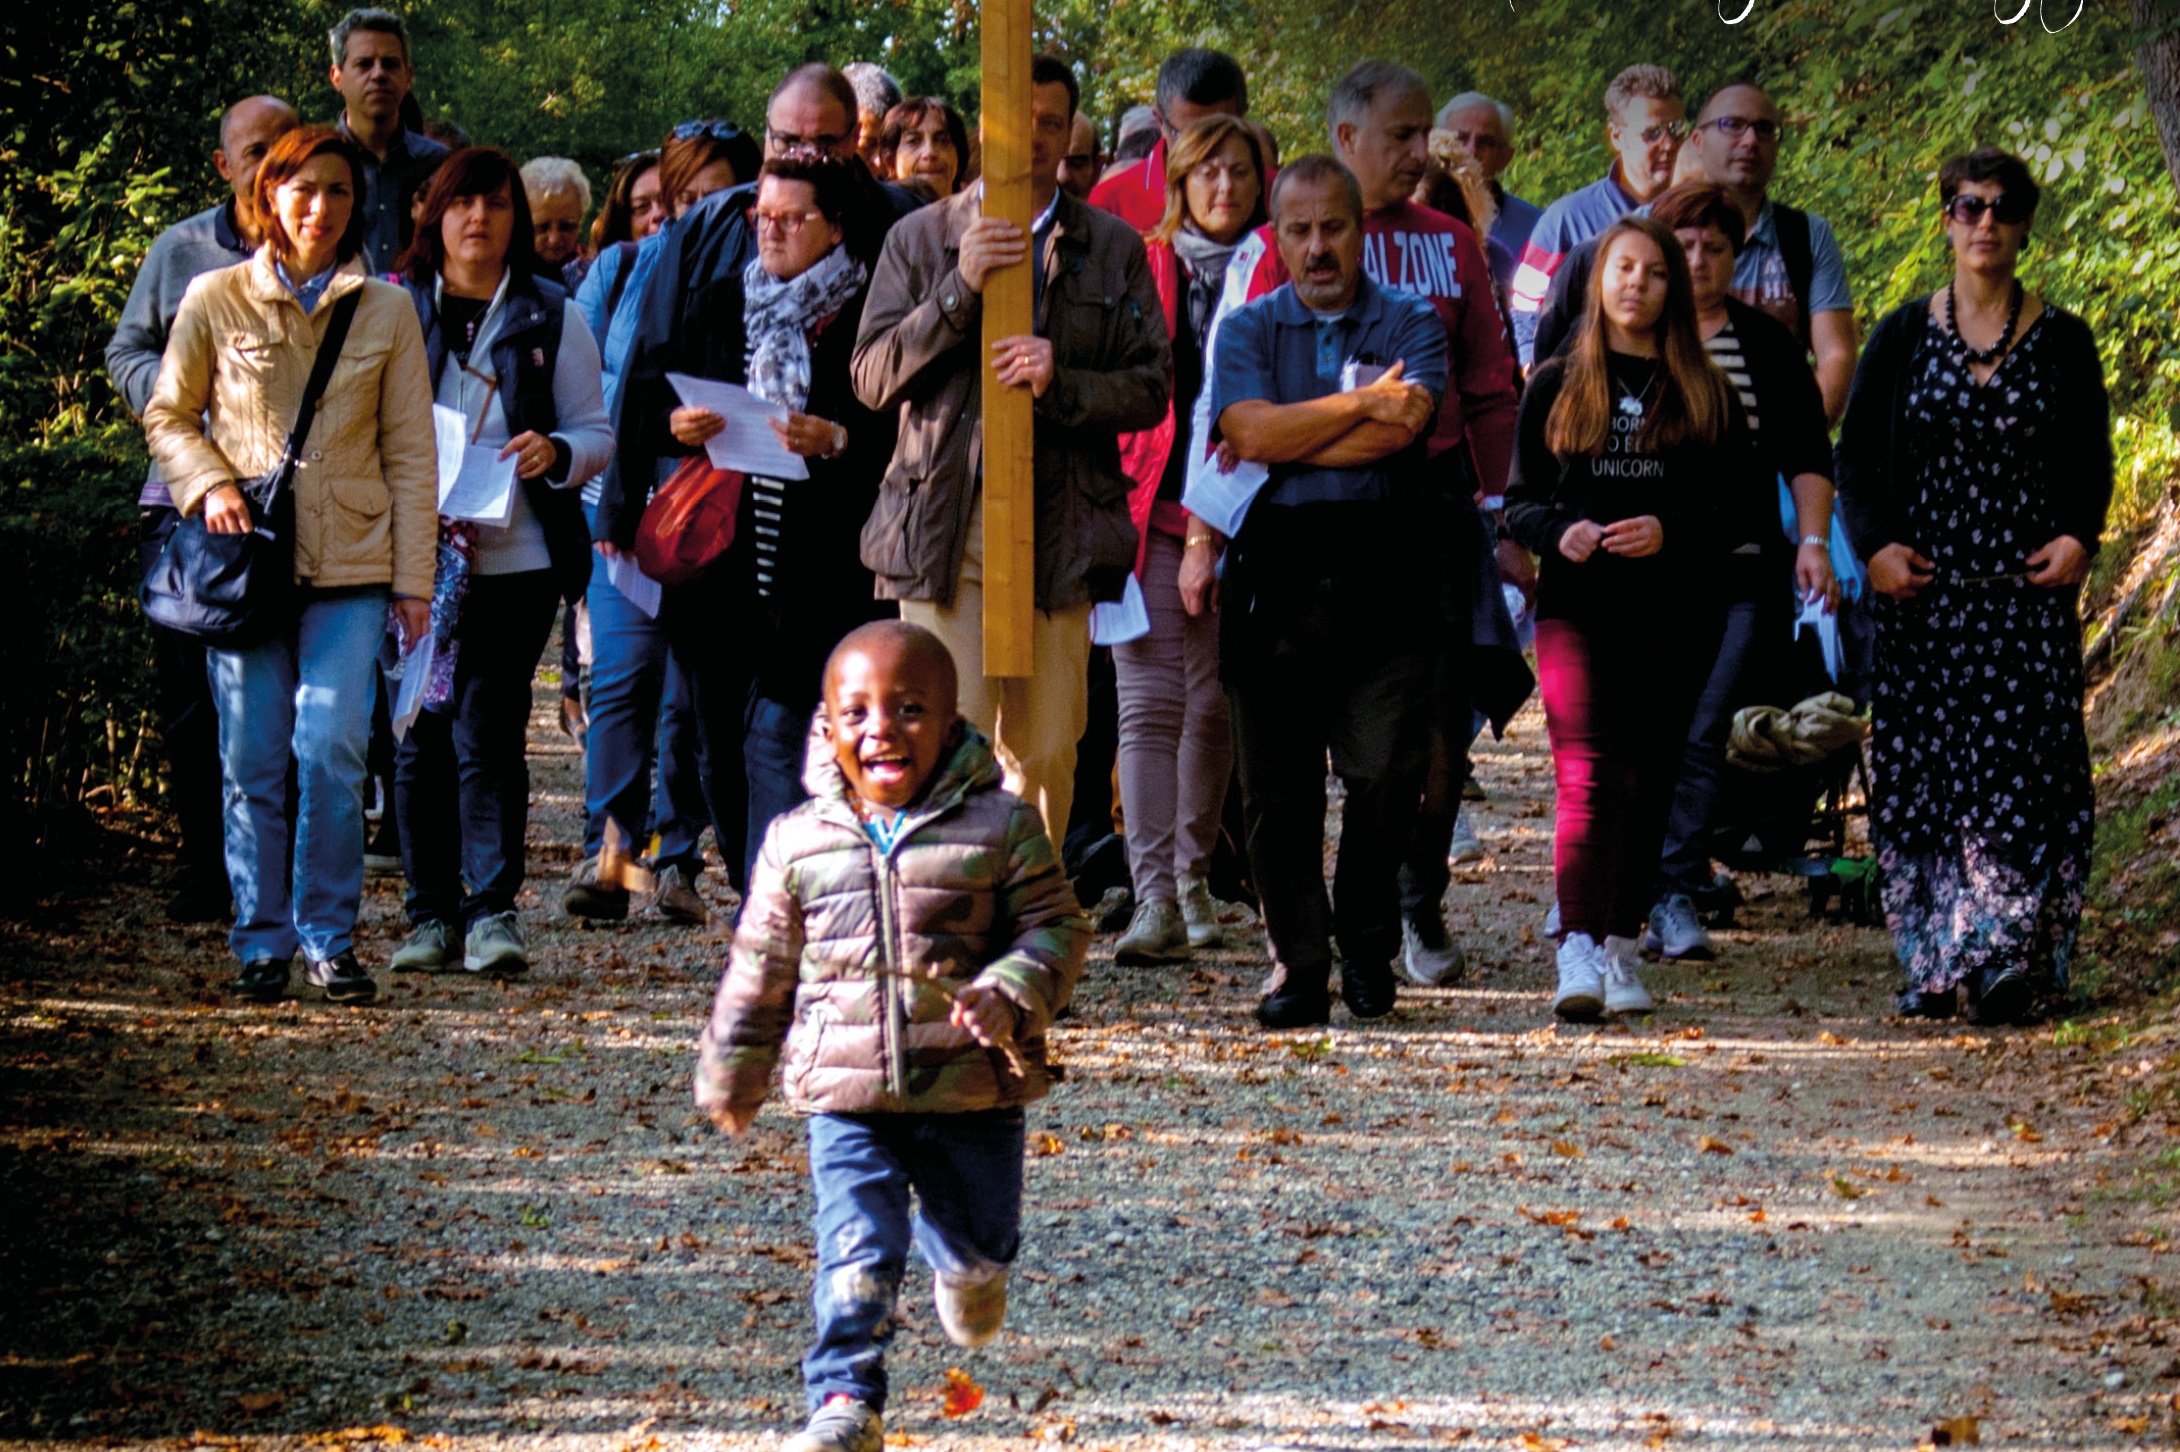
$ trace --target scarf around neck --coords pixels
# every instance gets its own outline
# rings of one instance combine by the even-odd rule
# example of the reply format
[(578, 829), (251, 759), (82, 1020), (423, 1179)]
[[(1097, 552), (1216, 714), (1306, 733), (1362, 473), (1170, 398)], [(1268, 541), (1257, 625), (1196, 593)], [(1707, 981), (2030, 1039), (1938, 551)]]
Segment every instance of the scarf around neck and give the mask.
[(1223, 285), (1225, 271), (1238, 242), (1220, 244), (1202, 233), (1191, 223), (1184, 223), (1174, 235), (1172, 245), (1187, 280), (1187, 318), (1200, 347)]
[(782, 281), (765, 271), (760, 260), (752, 259), (744, 273), (747, 387), (759, 397), (799, 413), (807, 409), (811, 379), (810, 335), (820, 323), (838, 313), (862, 289), (868, 271), (842, 245), (794, 279)]

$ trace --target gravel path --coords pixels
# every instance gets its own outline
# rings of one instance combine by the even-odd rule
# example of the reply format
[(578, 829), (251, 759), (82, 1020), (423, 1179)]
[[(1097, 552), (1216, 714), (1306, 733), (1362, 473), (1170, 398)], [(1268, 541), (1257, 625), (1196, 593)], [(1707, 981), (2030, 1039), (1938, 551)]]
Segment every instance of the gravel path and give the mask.
[[(1188, 1448), (1914, 1447), (1963, 1417), (1991, 1444), (2119, 1447), (2173, 1442), (2180, 1273), (2167, 1258), (2176, 1126), (2158, 1090), (2170, 1045), (2107, 1026), (2023, 1034), (1913, 1028), (1885, 1019), (1894, 970), (1880, 933), (1808, 923), (1796, 896), (1755, 901), (1712, 964), (1653, 971), (1662, 1010), (1644, 1028), (1565, 1029), (1550, 1022), (1540, 920), (1550, 897), (1548, 767), (1535, 714), (1481, 752), (1479, 828), (1497, 855), (1456, 882), (1451, 913), (1475, 964), (1464, 987), (1412, 993), (1379, 1025), (1266, 1036), (1245, 1020), (1265, 964), (1258, 942), (1166, 970), (1115, 970), (1102, 947), (1056, 1046), (1068, 1079), (1033, 1115), (1027, 1232), (1008, 1337), (976, 1354), (946, 1347), (913, 1275), (894, 1352), (893, 1446)], [(571, 859), (580, 770), (539, 695), (529, 919), (540, 970), (518, 984), (385, 977), (379, 1008), (332, 1010), (314, 995), (265, 1011), (226, 1004), (221, 934), (160, 928), (135, 863), (113, 863), (116, 885), (6, 932), (4, 1094), (0, 1096), (0, 1441), (13, 1445), (537, 1444), (612, 1452), (763, 1447), (801, 1415), (797, 1359), (809, 1328), (806, 1164), (796, 1121), (769, 1107), (748, 1146), (725, 1143), (691, 1114), (686, 1084), (722, 941), (649, 923), (580, 929), (547, 912)], [(399, 925), (398, 894), (379, 884), (367, 900), (366, 960), (383, 964)], [(944, 1371), (958, 1365), (986, 1390), (980, 1411), (942, 1417)]]

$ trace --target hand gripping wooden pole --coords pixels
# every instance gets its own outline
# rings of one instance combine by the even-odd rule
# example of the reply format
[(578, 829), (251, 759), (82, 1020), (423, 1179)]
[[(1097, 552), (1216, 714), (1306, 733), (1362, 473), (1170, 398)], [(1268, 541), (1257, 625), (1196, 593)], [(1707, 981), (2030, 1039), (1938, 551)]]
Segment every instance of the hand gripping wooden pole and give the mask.
[[(1035, 508), (1033, 466), (1033, 398), (1028, 388), (998, 386), (991, 366), (993, 342), (1033, 332), (1031, 268), (1038, 263), (1031, 245), (1027, 261), (992, 272), (986, 281), (982, 298), (983, 551), (984, 666), (987, 677), (1028, 677), (1034, 673), (1033, 649)], [(983, 160), (983, 214), (1013, 222), (1028, 240), (1031, 228), (1031, 0), (981, 0), (981, 117)]]

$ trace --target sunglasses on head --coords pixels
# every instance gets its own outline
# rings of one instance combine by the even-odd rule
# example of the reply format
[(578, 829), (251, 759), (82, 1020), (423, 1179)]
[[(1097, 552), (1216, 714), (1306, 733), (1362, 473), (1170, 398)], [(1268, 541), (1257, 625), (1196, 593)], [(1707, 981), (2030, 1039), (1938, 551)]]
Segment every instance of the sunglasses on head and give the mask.
[(1963, 225), (1973, 227), (1988, 213), (1996, 223), (2008, 225), (2019, 225), (2030, 220), (2030, 211), (2025, 202), (2003, 193), (1995, 199), (1971, 194), (1957, 194), (1945, 201), (1941, 210), (1947, 217)]
[(646, 149), (629, 153), (615, 161), (612, 167), (617, 171), (639, 164), (649, 164), (657, 162), (660, 153), (655, 149)]
[(685, 120), (672, 128), (672, 139), (685, 141), (704, 135), (720, 141), (732, 141), (744, 135), (742, 129), (729, 120)]

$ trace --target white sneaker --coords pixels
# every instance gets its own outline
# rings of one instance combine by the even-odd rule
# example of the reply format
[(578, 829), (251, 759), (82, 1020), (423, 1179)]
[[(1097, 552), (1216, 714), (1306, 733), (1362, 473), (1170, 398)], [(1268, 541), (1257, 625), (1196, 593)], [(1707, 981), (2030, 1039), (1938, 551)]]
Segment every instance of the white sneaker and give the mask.
[(1211, 893), (1206, 878), (1184, 875), (1178, 879), (1179, 902), (1190, 948), (1212, 949), (1225, 946), (1225, 932), (1220, 920), (1220, 906)]
[(1449, 860), (1452, 865), (1463, 865), (1484, 860), (1487, 856), (1486, 849), (1474, 831), (1464, 809), (1457, 812), (1450, 841)]
[(1708, 960), (1716, 955), (1712, 940), (1700, 923), (1690, 896), (1681, 892), (1666, 895), (1653, 909), (1643, 938), (1643, 946), (1658, 952), (1667, 960), (1676, 961), (1686, 959)]
[(1603, 950), (1587, 933), (1568, 933), (1557, 950), (1558, 989), (1553, 1002), (1553, 1012), (1563, 1020), (1591, 1020), (1601, 1015), (1605, 1007), (1605, 962)]
[(967, 1348), (981, 1347), (994, 1339), (1003, 1327), (1007, 1303), (1007, 1276), (1003, 1270), (982, 1280), (963, 1282), (952, 1279), (942, 1273), (934, 1273), (934, 1305), (943, 1330), (955, 1345)]
[(1562, 925), (1561, 914), (1559, 904), (1555, 901), (1549, 910), (1545, 918), (1543, 931), (1545, 936), (1552, 938), (1558, 938), (1561, 933)]
[(1429, 946), (1415, 922), (1404, 912), (1402, 919), (1402, 963), (1404, 971), (1413, 983), (1425, 987), (1442, 986), (1457, 982), (1464, 976), (1466, 967), (1465, 955), (1444, 928), (1442, 919), (1437, 925), (1438, 947)]
[(782, 1452), (879, 1452), (883, 1445), (882, 1420), (877, 1410), (867, 1403), (837, 1395), (813, 1412), (804, 1430), (783, 1443)]
[(1639, 945), (1635, 939), (1608, 935), (1602, 950), (1604, 957), (1604, 1010), (1613, 1015), (1650, 1013), (1656, 1005), (1639, 976)]
[(1191, 946), (1189, 934), (1180, 908), (1173, 902), (1161, 899), (1145, 899), (1138, 904), (1129, 927), (1116, 942), (1114, 962), (1122, 966), (1142, 966), (1184, 961), (1190, 956)]

